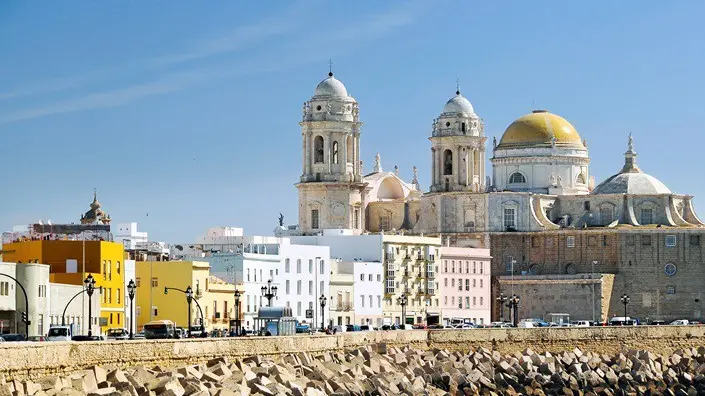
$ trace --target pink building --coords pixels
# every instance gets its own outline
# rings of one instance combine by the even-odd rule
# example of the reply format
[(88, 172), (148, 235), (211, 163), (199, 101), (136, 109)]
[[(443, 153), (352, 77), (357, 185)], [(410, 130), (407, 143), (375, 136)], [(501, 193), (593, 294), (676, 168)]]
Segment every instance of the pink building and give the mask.
[(447, 247), (440, 247), (439, 252), (440, 263), (437, 274), (441, 313), (441, 323), (445, 325), (451, 324), (454, 320), (468, 320), (477, 325), (490, 323), (491, 295), (491, 283), (490, 279), (491, 273), (490, 257), (490, 249)]

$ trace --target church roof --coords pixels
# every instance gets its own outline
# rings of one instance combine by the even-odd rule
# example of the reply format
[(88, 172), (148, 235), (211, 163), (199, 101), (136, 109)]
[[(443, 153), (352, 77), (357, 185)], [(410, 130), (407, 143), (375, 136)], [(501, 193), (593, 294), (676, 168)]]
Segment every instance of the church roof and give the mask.
[(668, 187), (656, 178), (643, 172), (636, 164), (636, 153), (633, 146), (633, 139), (630, 133), (629, 140), (628, 150), (625, 154), (625, 164), (620, 172), (612, 176), (603, 182), (594, 189), (591, 194), (630, 194), (641, 195), (668, 194), (672, 193)]
[(571, 123), (559, 116), (543, 110), (536, 110), (529, 114), (516, 119), (505, 131), (497, 148), (498, 149), (538, 147), (550, 147), (569, 148), (573, 147), (581, 149), (585, 148), (577, 131)]
[(460, 90), (456, 91), (456, 95), (446, 102), (444, 107), (442, 113), (464, 113), (468, 115), (474, 114), (474, 109), (472, 105), (469, 100), (462, 96), (459, 91)]
[(314, 96), (324, 96), (343, 97), (347, 97), (348, 95), (347, 91), (343, 83), (335, 78), (332, 72), (328, 76), (328, 77), (319, 83), (315, 89)]

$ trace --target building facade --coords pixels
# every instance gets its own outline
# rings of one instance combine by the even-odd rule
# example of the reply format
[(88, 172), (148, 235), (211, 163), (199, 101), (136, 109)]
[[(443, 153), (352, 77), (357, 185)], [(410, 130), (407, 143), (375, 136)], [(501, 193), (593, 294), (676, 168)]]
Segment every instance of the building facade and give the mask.
[(384, 287), (385, 283), (383, 266), (381, 262), (354, 261), (350, 262), (353, 268), (354, 316), (354, 323), (361, 325), (366, 325), (379, 328), (383, 325), (383, 316), (382, 299), (384, 296)]
[[(340, 260), (331, 260), (331, 269), (330, 292), (325, 294), (329, 296), (330, 316), (325, 322), (335, 326), (341, 326), (355, 324), (356, 309), (358, 304), (355, 300), (356, 295), (354, 286), (358, 278), (354, 277), (354, 264)], [(316, 323), (315, 326), (320, 326), (320, 323)]]
[(441, 322), (445, 325), (451, 324), (453, 319), (468, 320), (477, 325), (489, 324), (491, 317), (491, 257), (488, 249), (470, 248), (443, 247), (439, 249), (438, 293), (441, 300)]

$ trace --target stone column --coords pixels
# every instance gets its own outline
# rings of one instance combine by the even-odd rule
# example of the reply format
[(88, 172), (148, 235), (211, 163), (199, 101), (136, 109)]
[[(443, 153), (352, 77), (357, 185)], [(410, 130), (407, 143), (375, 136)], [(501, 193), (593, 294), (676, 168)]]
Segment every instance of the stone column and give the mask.
[(482, 149), (478, 151), (479, 159), (479, 166), (480, 170), (478, 180), (479, 178), (478, 185), (483, 186), (485, 182), (486, 177), (485, 164), (485, 155), (486, 153), (484, 149)]
[(305, 146), (304, 150), (305, 172), (307, 176), (311, 174), (311, 165), (312, 145), (311, 132), (305, 129), (304, 134), (304, 146)]
[(339, 171), (342, 175), (346, 173), (347, 163), (347, 134), (343, 134), (342, 151), (342, 157), (340, 151), (339, 152), (339, 159), (342, 159), (339, 164)]
[(440, 151), (437, 147), (436, 154), (436, 161), (437, 167), (436, 165), (437, 173), (437, 185), (440, 185), (439, 186), (443, 184), (443, 159), (444, 151), (442, 147), (440, 147)]
[(457, 157), (454, 162), (455, 169), (454, 174), (455, 179), (457, 184), (459, 185), (462, 183), (461, 178), (461, 172), (462, 160), (461, 158), (462, 154), (461, 148), (460, 146), (456, 146), (456, 154), (453, 156)]
[(435, 160), (436, 152), (435, 148), (432, 147), (431, 149), (432, 159), (432, 171), (431, 175), (432, 179), (431, 180), (431, 184), (432, 186), (435, 185), (436, 181), (436, 162)]

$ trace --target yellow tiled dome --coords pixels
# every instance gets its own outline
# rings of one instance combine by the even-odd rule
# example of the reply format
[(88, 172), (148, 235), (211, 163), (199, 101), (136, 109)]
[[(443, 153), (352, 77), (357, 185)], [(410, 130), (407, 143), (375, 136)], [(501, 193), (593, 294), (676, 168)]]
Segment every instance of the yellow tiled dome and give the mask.
[(521, 117), (513, 122), (505, 131), (498, 146), (499, 149), (508, 148), (537, 147), (552, 147), (555, 138), (555, 146), (562, 148), (567, 148), (574, 147), (583, 149), (584, 146), (578, 133), (574, 127), (568, 121), (561, 117), (543, 110), (536, 110), (530, 114)]

